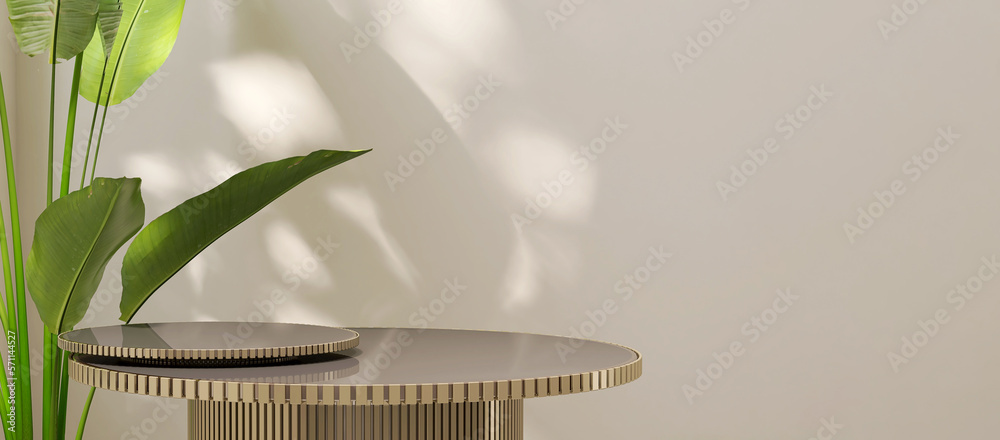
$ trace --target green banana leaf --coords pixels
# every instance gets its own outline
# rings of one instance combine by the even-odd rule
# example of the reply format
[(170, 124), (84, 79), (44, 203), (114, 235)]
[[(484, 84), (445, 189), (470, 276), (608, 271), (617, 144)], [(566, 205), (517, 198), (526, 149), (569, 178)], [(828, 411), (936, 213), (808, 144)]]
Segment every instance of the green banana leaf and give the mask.
[(140, 179), (121, 178), (117, 179), (97, 178), (91, 186), (58, 199), (42, 212), (35, 224), (34, 240), (26, 262), (26, 278), (30, 294), (45, 325), (56, 332), (69, 331), (84, 317), (94, 294), (100, 283), (108, 261), (123, 244), (140, 230), (144, 221), (145, 210), (140, 191)]
[(99, 0), (97, 16), (97, 34), (99, 34), (105, 57), (109, 56), (113, 48), (115, 37), (118, 31), (122, 14), (122, 7), (121, 0)]
[(343, 151), (318, 150), (306, 156), (293, 157), (260, 165), (239, 173), (207, 192), (186, 201), (149, 223), (136, 237), (128, 249), (123, 262), (122, 275), (123, 291), (120, 306), (122, 321), (128, 322), (155, 291), (209, 245), (276, 199), (302, 182), (323, 171), (366, 153), (371, 150)]
[[(21, 51), (27, 55), (34, 56), (41, 54), (48, 50), (50, 54), (50, 61), (67, 60), (79, 54), (88, 46), (96, 26), (99, 0), (7, 0), (7, 6), (12, 27)], [(58, 22), (58, 36), (55, 31)], [(57, 46), (53, 52), (53, 43)], [(51, 59), (54, 52), (55, 60)]]
[(112, 105), (120, 103), (134, 94), (148, 78), (160, 68), (170, 54), (177, 37), (184, 7), (184, 0), (124, 0), (120, 22), (110, 52), (106, 51), (107, 38), (98, 38), (93, 31), (88, 36), (89, 44), (83, 52), (84, 59), (80, 79), (80, 95), (91, 102)]

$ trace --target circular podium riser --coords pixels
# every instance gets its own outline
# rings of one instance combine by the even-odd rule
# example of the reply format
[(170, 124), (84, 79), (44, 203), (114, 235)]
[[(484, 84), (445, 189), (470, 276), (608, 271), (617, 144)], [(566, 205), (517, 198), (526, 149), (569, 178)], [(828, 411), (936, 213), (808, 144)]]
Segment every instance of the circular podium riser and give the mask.
[(231, 402), (189, 401), (189, 440), (263, 440), (267, 439), (342, 440), (523, 440), (523, 399), (484, 402), (400, 405), (311, 405)]

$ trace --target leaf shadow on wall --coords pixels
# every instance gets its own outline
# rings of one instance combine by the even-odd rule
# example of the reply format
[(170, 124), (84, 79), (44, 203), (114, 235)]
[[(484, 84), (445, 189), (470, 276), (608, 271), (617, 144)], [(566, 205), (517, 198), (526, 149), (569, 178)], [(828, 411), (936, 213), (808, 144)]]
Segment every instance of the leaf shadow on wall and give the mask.
[[(266, 2), (265, 8), (238, 7), (234, 30), (235, 54), (267, 53), (289, 59), (306, 67), (339, 117), (344, 145), (294, 145), (295, 155), (317, 148), (351, 149), (374, 148), (373, 152), (304, 184), (302, 189), (288, 193), (264, 218), (279, 216), (300, 230), (300, 237), (310, 237), (304, 228), (329, 231), (340, 245), (331, 261), (322, 263), (335, 281), (328, 288), (305, 283), (283, 305), (279, 315), (283, 320), (296, 319), (301, 311), (303, 320), (333, 322), (345, 325), (410, 325), (409, 317), (445, 288), (445, 280), (457, 279), (468, 286), (467, 295), (489, 295), (503, 279), (513, 240), (508, 214), (497, 209), (496, 195), (442, 115), (414, 81), (388, 54), (374, 44), (364, 49), (364, 62), (346, 63), (338, 44), (352, 26), (325, 3), (308, 1), (291, 10), (279, 2)], [(436, 130), (448, 138), (392, 192), (383, 173), (397, 171), (399, 158), (418, 150), (414, 140), (430, 138)], [(281, 280), (286, 267), (276, 262), (273, 275), (259, 275), (263, 279)], [(211, 285), (225, 281), (207, 280), (206, 291), (213, 291)], [(267, 297), (267, 289), (259, 289), (258, 298)], [(490, 310), (479, 310), (485, 316), (492, 315)], [(482, 298), (468, 303), (484, 304)], [(454, 310), (464, 309), (457, 301)]]

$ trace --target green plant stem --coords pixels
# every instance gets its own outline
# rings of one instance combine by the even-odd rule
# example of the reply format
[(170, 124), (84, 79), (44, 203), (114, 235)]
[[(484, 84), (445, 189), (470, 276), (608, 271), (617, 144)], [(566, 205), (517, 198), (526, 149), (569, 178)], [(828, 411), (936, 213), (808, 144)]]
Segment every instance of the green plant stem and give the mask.
[(2, 393), (0, 400), (3, 404), (2, 408), (4, 412), (2, 416), (4, 421), (2, 424), (3, 438), (6, 440), (12, 440), (13, 432), (9, 430), (10, 426), (8, 416), (10, 413), (9, 391), (8, 380), (6, 373), (7, 369), (4, 368), (3, 380), (0, 380), (0, 393)]
[[(11, 412), (11, 407), (10, 407), (8, 378), (6, 374), (7, 371), (6, 364), (3, 369), (4, 373), (0, 382), (0, 393), (2, 393), (0, 400), (3, 404), (3, 419), (2, 428), (5, 440), (13, 440), (12, 438), (15, 434), (10, 430), (11, 426), (8, 417)], [(13, 427), (16, 428), (16, 421)]]
[[(58, 50), (59, 4), (56, 2), (54, 25), (53, 41), (50, 51), (51, 72), (50, 81), (50, 100), (48, 134), (48, 146), (46, 191), (45, 198), (47, 207), (53, 202), (54, 162), (54, 137), (56, 90), (57, 54)], [(52, 391), (53, 387), (52, 362), (52, 331), (45, 326), (43, 337), (43, 418), (42, 422), (43, 432), (43, 440), (52, 440), (52, 418), (51, 414), (53, 399)]]
[[(13, 285), (13, 280), (11, 274), (7, 239), (6, 234), (6, 222), (3, 214), (2, 207), (0, 207), (0, 248), (2, 248), (2, 263), (5, 289), (4, 292), (6, 307), (0, 308), (3, 312), (2, 321), (3, 330), (6, 338), (6, 332), (12, 328), (11, 323), (16, 324), (15, 298), (16, 294)], [(5, 106), (2, 98), (0, 98), (0, 116), (3, 120), (3, 128), (5, 132), (7, 131), (6, 113), (3, 108)], [(0, 94), (2, 94), (2, 80), (0, 80)], [(9, 141), (8, 136), (4, 139)]]
[[(46, 190), (45, 196), (47, 208), (53, 201), (54, 162), (54, 138), (56, 70), (55, 53), (51, 57), (50, 100), (48, 134), (48, 148)], [(51, 396), (51, 386), (50, 382), (51, 376), (50, 345), (47, 328), (43, 342), (44, 357), (43, 388), (43, 440), (51, 440), (51, 416), (50, 412)], [(58, 16), (55, 23), (58, 30)], [(57, 47), (53, 43), (53, 50)]]
[[(55, 12), (53, 41), (50, 51), (51, 75), (50, 80), (50, 106), (49, 110), (47, 170), (46, 188), (45, 199), (47, 208), (52, 202), (53, 197), (54, 141), (55, 105), (56, 99), (55, 94), (58, 42), (59, 16), (59, 5), (57, 2)], [(43, 423), (43, 440), (51, 440), (51, 382), (50, 331), (46, 328), (43, 337)], [(20, 318), (22, 306), (18, 302), (18, 316), (19, 332), (21, 325)], [(19, 272), (18, 277), (19, 287), (23, 281), (23, 272)], [(25, 389), (19, 386), (18, 390)], [(25, 330), (24, 335), (29, 334)]]
[[(101, 120), (101, 126), (98, 132), (98, 139), (95, 148), (94, 156), (94, 160), (92, 165), (91, 178), (91, 185), (96, 175), (96, 169), (98, 161), (99, 153), (103, 136), (104, 128), (107, 116), (108, 106), (106, 101)], [(109, 97), (110, 100), (110, 94)]]
[[(96, 147), (95, 145), (94, 160), (92, 165), (91, 178), (91, 185), (96, 177), (96, 169), (98, 161), (100, 148), (103, 137), (104, 129), (111, 96), (114, 89), (112, 86), (109, 91), (108, 98), (105, 100), (103, 112), (101, 119), (101, 125), (98, 131), (98, 137)], [(103, 87), (103, 83), (104, 73), (102, 73), (102, 78), (101, 87), (99, 88), (98, 101), (100, 101), (100, 91)], [(105, 70), (106, 72), (107, 61), (105, 61)], [(115, 76), (113, 73), (112, 78), (112, 82)]]
[[(27, 439), (33, 439), (30, 353), (29, 348), (29, 333), (27, 328), (26, 299), (26, 291), (24, 283), (24, 274), (20, 235), (19, 217), (17, 212), (16, 189), (13, 182), (14, 178), (12, 169), (8, 169), (9, 192), (13, 193), (11, 213), (14, 257), (16, 280), (17, 331), (13, 336), (8, 333), (8, 337), (12, 336), (17, 341), (16, 354), (16, 368), (17, 378), (15, 392), (17, 392), (17, 413), (20, 425), (18, 427)], [(5, 154), (10, 157), (10, 153), (8, 149)]]
[(44, 370), (45, 378), (44, 391), (46, 398), (43, 407), (44, 426), (43, 439), (65, 439), (65, 397), (68, 384), (65, 367), (68, 359), (63, 356), (63, 351), (58, 348), (58, 335), (46, 328)]
[[(84, 163), (81, 175), (80, 189), (82, 189), (86, 183), (87, 167), (89, 160), (92, 141), (98, 112), (100, 109), (100, 105), (95, 103), (90, 129)], [(81, 440), (82, 438), (94, 394), (96, 388), (92, 388), (86, 400), (85, 405), (80, 417), (77, 434), (77, 440)], [(100, 142), (103, 136), (104, 127), (107, 115), (107, 105), (105, 105), (103, 115), (101, 121), (101, 127), (98, 133), (98, 141), (95, 151), (93, 167), (91, 174), (91, 183), (96, 175), (97, 156), (100, 148)], [(98, 104), (103, 91), (104, 81), (107, 65), (107, 57), (102, 72), (102, 73), (97, 95)], [(105, 104), (109, 103), (110, 97), (110, 93), (108, 99)]]
[(95, 394), (96, 388), (92, 387), (86, 399), (81, 415), (76, 436), (76, 440), (82, 440), (86, 425), (87, 418), (88, 418), (91, 405)]
[[(21, 246), (21, 236), (14, 164), (7, 120), (5, 101), (3, 100), (2, 83), (0, 83), (0, 114), (3, 120), (2, 129), (4, 145), (4, 155), (7, 180), (8, 199), (10, 208), (13, 256), (16, 281), (15, 291), (8, 290), (7, 295), (15, 294), (16, 316), (8, 316), (10, 326), (7, 330), (7, 338), (13, 337), (17, 345), (15, 349), (15, 393), (18, 393), (15, 402), (16, 418), (23, 426), (17, 427), (25, 439), (33, 439), (30, 369), (29, 346), (25, 297), (23, 258)], [(12, 336), (10, 332), (16, 325), (16, 330)], [(5, 257), (4, 264), (9, 264)]]
[(85, 161), (82, 170), (79, 189), (81, 189), (85, 186), (86, 182), (87, 171), (89, 163), (89, 159), (96, 122), (97, 115), (101, 106), (95, 103), (93, 113), (85, 156)]
[[(6, 234), (6, 224), (2, 210), (0, 207), (0, 248), (2, 248), (2, 262), (5, 287), (4, 293), (6, 305), (5, 307), (0, 308), (3, 312), (0, 321), (3, 327), (4, 335), (11, 327), (11, 322), (16, 324), (16, 314), (14, 303), (16, 294), (13, 285), (13, 280), (11, 276), (9, 259), (8, 246)], [(13, 318), (15, 321), (10, 321)]]
[[(6, 228), (6, 222), (4, 218), (2, 209), (0, 209), (0, 240), (0, 248), (2, 248), (2, 262), (4, 279), (6, 307), (4, 311), (2, 322), (5, 334), (8, 329), (12, 329), (11, 323), (10, 319), (16, 319), (16, 315), (14, 301), (16, 296), (10, 269), (10, 257), (7, 245)], [(0, 77), (0, 125), (2, 125), (2, 135), (5, 151), (11, 149), (11, 144), (8, 119), (5, 100), (5, 93), (3, 88), (2, 77)], [(13, 163), (7, 162), (6, 167), (12, 167)]]
[(68, 367), (69, 353), (64, 351), (56, 345), (55, 349), (60, 361), (58, 372), (59, 383), (58, 392), (58, 402), (56, 424), (57, 422), (56, 438), (61, 440), (66, 438), (66, 421), (68, 398), (68, 386), (69, 382)]
[[(81, 175), (80, 186), (80, 190), (86, 185), (86, 178), (92, 142), (98, 113), (100, 109), (100, 105), (95, 103), (90, 129), (83, 167)], [(100, 100), (99, 98), (103, 90), (105, 73), (103, 70), (102, 73), (101, 80), (98, 91), (98, 103)], [(107, 62), (105, 62), (105, 71)], [(102, 128), (103, 126), (103, 120), (102, 122)]]
[(44, 342), (44, 363), (43, 370), (44, 378), (43, 391), (44, 395), (43, 404), (43, 439), (61, 439), (65, 438), (64, 434), (60, 437), (60, 431), (64, 432), (65, 416), (60, 420), (59, 415), (65, 412), (61, 402), (63, 377), (62, 376), (64, 363), (61, 354), (62, 350), (58, 348), (57, 334), (46, 326)]
[[(50, 374), (46, 379), (46, 384), (52, 387), (51, 393), (45, 394), (51, 399), (45, 407), (49, 414), (45, 416), (45, 420), (52, 420), (51, 433), (56, 439), (65, 439), (65, 433), (68, 386), (68, 358), (58, 346), (57, 336), (58, 328), (55, 333), (49, 334), (49, 359), (46, 363)], [(78, 55), (75, 61), (70, 95), (60, 183), (60, 198), (69, 194), (73, 148), (80, 80), (83, 57)]]
[(51, 413), (53, 398), (53, 385), (52, 381), (53, 375), (52, 369), (53, 369), (51, 338), (51, 330), (46, 326), (44, 330), (43, 341), (43, 407), (42, 422), (43, 432), (42, 436), (43, 440), (50, 440), (53, 438), (52, 434), (53, 418)]
[(74, 70), (69, 101), (69, 105), (62, 165), (62, 173), (60, 189), (60, 197), (67, 195), (69, 193), (73, 148), (79, 92), (81, 71), (83, 62), (82, 54), (75, 57)]
[[(52, 372), (52, 332), (47, 326), (42, 337), (42, 418), (42, 440), (52, 440), (52, 405), (53, 401), (52, 388), (52, 379), (55, 377)], [(55, 168), (55, 134), (56, 112), (56, 51), (59, 46), (53, 41), (52, 46), (52, 52), (50, 61), (52, 65), (52, 75), (49, 81), (49, 156), (46, 162), (47, 177), (45, 181), (45, 208), (52, 204), (53, 169)], [(59, 30), (59, 13), (56, 12), (55, 28)]]
[[(2, 261), (5, 289), (6, 308), (0, 308), (0, 310), (4, 310), (3, 321), (4, 340), (7, 341), (7, 331), (13, 329), (12, 324), (16, 325), (15, 299), (16, 295), (11, 274), (8, 247), (6, 233), (6, 223), (4, 219), (2, 207), (0, 209), (0, 248), (2, 248)], [(5, 440), (11, 440), (15, 434), (10, 429), (8, 416), (11, 412), (9, 387), (7, 374), (8, 370), (7, 365), (4, 365), (2, 379), (0, 383), (0, 399), (3, 403), (3, 431)], [(3, 144), (5, 151), (10, 151), (11, 147), (8, 118), (5, 100), (5, 92), (3, 87), (2, 76), (0, 76), (0, 130), (2, 134)], [(14, 165), (8, 161), (5, 166), (10, 168)], [(8, 355), (14, 351), (7, 345)]]
[(54, 132), (55, 110), (55, 94), (56, 72), (56, 65), (53, 59), (52, 63), (50, 83), (50, 105), (49, 114), (48, 137), (47, 177), (46, 188), (46, 206), (52, 203), (53, 196), (53, 184), (54, 178), (53, 174), (54, 164)]
[[(81, 190), (86, 183), (87, 167), (89, 161), (91, 148), (98, 112), (100, 109), (100, 105), (95, 103), (90, 129), (84, 163), (81, 175), (80, 188)], [(90, 409), (96, 388), (92, 387), (88, 395), (83, 409), (81, 414), (76, 437), (77, 440), (82, 440)], [(101, 121), (101, 127), (98, 135), (99, 137), (95, 153), (93, 169), (91, 173), (91, 182), (96, 175), (97, 155), (99, 151), (100, 141), (102, 137), (107, 113), (107, 107), (105, 104), (103, 115)], [(106, 58), (97, 95), (99, 103), (103, 90), (104, 80), (106, 74), (107, 60)], [(65, 411), (63, 414), (63, 420), (65, 420)]]
[[(100, 148), (103, 136), (107, 113), (113, 95), (115, 90), (115, 83), (119, 67), (123, 57), (119, 56), (116, 62), (116, 66), (112, 74), (110, 83), (109, 92), (104, 104), (104, 109), (101, 122), (101, 127), (98, 133), (98, 140), (95, 150), (93, 166), (91, 174), (91, 184), (96, 177), (96, 168), (98, 160)], [(128, 32), (127, 31), (122, 45), (123, 51), (131, 34), (131, 26)], [(106, 57), (104, 67), (104, 71), (102, 71), (102, 87), (103, 85), (103, 79), (106, 72), (108, 59)], [(99, 93), (96, 101), (100, 102), (101, 92), (99, 88)], [(132, 20), (133, 25), (138, 17), (138, 13)]]
[(2, 311), (2, 317), (0, 317), (0, 324), (2, 324), (4, 333), (10, 328), (11, 319), (16, 319), (16, 312), (14, 307), (15, 293), (13, 286), (13, 280), (11, 276), (6, 231), (6, 223), (1, 207), (0, 210), (0, 247), (2, 247), (2, 262), (5, 287), (4, 293), (5, 307), (0, 307), (0, 311)]

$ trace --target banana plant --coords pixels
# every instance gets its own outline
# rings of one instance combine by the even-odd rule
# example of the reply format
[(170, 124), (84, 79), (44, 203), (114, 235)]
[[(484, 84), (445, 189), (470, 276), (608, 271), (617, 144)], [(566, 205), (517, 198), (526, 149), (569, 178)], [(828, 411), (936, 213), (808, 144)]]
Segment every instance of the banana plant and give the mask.
[[(31, 296), (45, 328), (42, 341), (44, 348), (42, 439), (65, 439), (68, 384), (68, 356), (57, 347), (56, 334), (73, 329), (84, 315), (111, 259), (133, 237), (123, 260), (122, 277), (121, 321), (129, 322), (151, 295), (215, 240), (306, 179), (367, 152), (319, 150), (307, 156), (294, 157), (258, 166), (237, 174), (215, 188), (178, 205), (143, 227), (145, 212), (138, 178), (95, 178), (108, 107), (129, 99), (166, 61), (177, 39), (185, 0), (6, 0), (14, 33), (22, 53), (32, 57), (46, 54), (51, 67), (45, 209), (36, 221), (32, 247), (24, 264), (13, 157), (2, 81), (0, 77), (0, 113), (8, 193), (9, 225), (0, 205), (0, 258), (4, 276), (3, 305), (0, 309), (0, 321), (8, 343), (8, 360), (0, 385), (4, 440), (34, 439), (26, 308), (26, 294)], [(55, 170), (56, 80), (57, 64), (73, 59), (58, 198), (54, 199)], [(87, 146), (77, 191), (71, 192), (71, 162), (79, 95), (94, 103)], [(93, 387), (85, 401), (76, 438), (82, 438), (94, 394)], [(8, 253), (7, 225), (12, 233)]]
[[(155, 219), (143, 228), (144, 207), (140, 191), (140, 180), (125, 178), (114, 179), (98, 178), (89, 186), (58, 199), (46, 208), (36, 222), (35, 236), (27, 262), (28, 287), (43, 322), (47, 328), (68, 331), (83, 318), (103, 276), (107, 264), (126, 241), (135, 236), (125, 255), (121, 272), (123, 289), (120, 307), (122, 321), (128, 322), (157, 289), (212, 243), (300, 183), (321, 172), (366, 153), (370, 150), (346, 151), (317, 150), (307, 156), (293, 157), (260, 165), (238, 173), (209, 191), (191, 198)], [(94, 396), (92, 388), (85, 403), (78, 434), (82, 432)]]
[[(20, 49), (26, 55), (35, 56), (47, 53), (52, 67), (51, 75), (53, 86), (50, 90), (50, 111), (46, 202), (51, 202), (53, 173), (55, 82), (56, 64), (60, 61), (74, 58), (86, 48), (97, 27), (98, 0), (6, 0), (12, 27)], [(5, 370), (11, 377), (9, 387), (5, 380), (4, 389), (14, 388), (9, 394), (8, 414), (13, 413), (16, 417), (4, 417), (8, 424), (3, 431), (6, 438), (32, 438), (32, 409), (25, 290), (25, 275), (22, 261), (21, 244), (11, 149), (8, 134), (5, 139), (5, 164), (8, 175), (8, 201), (11, 214), (14, 272), (4, 270), (6, 291), (7, 317), (3, 323), (8, 343), (9, 365)], [(71, 92), (70, 114), (75, 117), (75, 92)], [(9, 268), (7, 249), (5, 245), (4, 250), (4, 267)], [(7, 130), (6, 109), (3, 110), (4, 130)], [(45, 383), (47, 389), (52, 385), (48, 379)], [(47, 362), (48, 371), (53, 371)], [(42, 405), (48, 409), (52, 405)]]
[[(50, 78), (47, 165), (45, 190), (46, 212), (36, 225), (36, 241), (25, 268), (22, 247), (13, 157), (2, 82), (0, 77), (0, 121), (2, 125), (10, 223), (0, 206), (0, 249), (4, 278), (0, 320), (7, 343), (8, 359), (0, 385), (4, 440), (34, 439), (26, 299), (28, 286), (46, 328), (42, 340), (44, 349), (42, 438), (64, 440), (68, 378), (66, 368), (68, 359), (56, 345), (56, 334), (73, 326), (90, 299), (87, 293), (102, 273), (108, 257), (142, 226), (143, 212), (134, 205), (140, 200), (138, 179), (95, 179), (98, 155), (108, 108), (127, 99), (161, 66), (170, 53), (178, 34), (185, 0), (6, 0), (12, 28), (20, 51), (30, 57), (45, 55), (51, 66)], [(79, 95), (95, 103), (83, 169), (80, 173), (79, 191), (71, 194), (71, 162)], [(55, 177), (56, 74), (59, 63), (72, 60), (73, 74), (69, 87), (61, 176)], [(61, 266), (49, 260), (58, 253), (78, 257), (77, 263)], [(64, 216), (73, 224), (59, 224), (57, 217)], [(77, 435), (79, 439), (87, 419), (83, 417)], [(96, 136), (96, 145), (91, 162), (91, 145)], [(99, 130), (98, 113), (103, 107)], [(60, 232), (67, 235), (51, 239)]]
[[(119, 4), (124, 7), (116, 9), (115, 4), (120, 0), (101, 0), (105, 17), (109, 24), (100, 35), (95, 33), (86, 49), (77, 61), (82, 63), (79, 81), (80, 95), (95, 104), (81, 178), (81, 187), (85, 181), (99, 108), (103, 107), (91, 171), (91, 180), (96, 174), (96, 167), (108, 109), (112, 105), (119, 104), (133, 95), (163, 64), (171, 52), (178, 34), (185, 4), (185, 0), (126, 0)], [(64, 157), (64, 171), (70, 163)]]
[[(4, 223), (0, 229), (0, 243), (4, 281), (5, 308), (1, 309), (0, 318), (7, 346), (7, 362), (4, 366), (4, 380), (0, 380), (0, 390), (3, 394), (2, 403), (4, 411), (3, 433), (5, 440), (31, 438), (31, 427), (30, 374), (20, 374), (21, 371), (30, 371), (26, 362), (28, 337), (26, 315), (24, 307), (25, 299), (25, 289), (22, 256), (20, 226), (10, 133), (2, 78), (0, 78), (0, 127), (4, 149), (4, 160), (7, 182), (14, 269), (11, 273), (11, 256), (8, 252), (5, 215), (0, 207), (0, 220)], [(24, 421), (29, 425), (26, 430), (22, 428)], [(18, 397), (27, 393), (27, 398)], [(19, 392), (28, 389), (28, 393)]]

